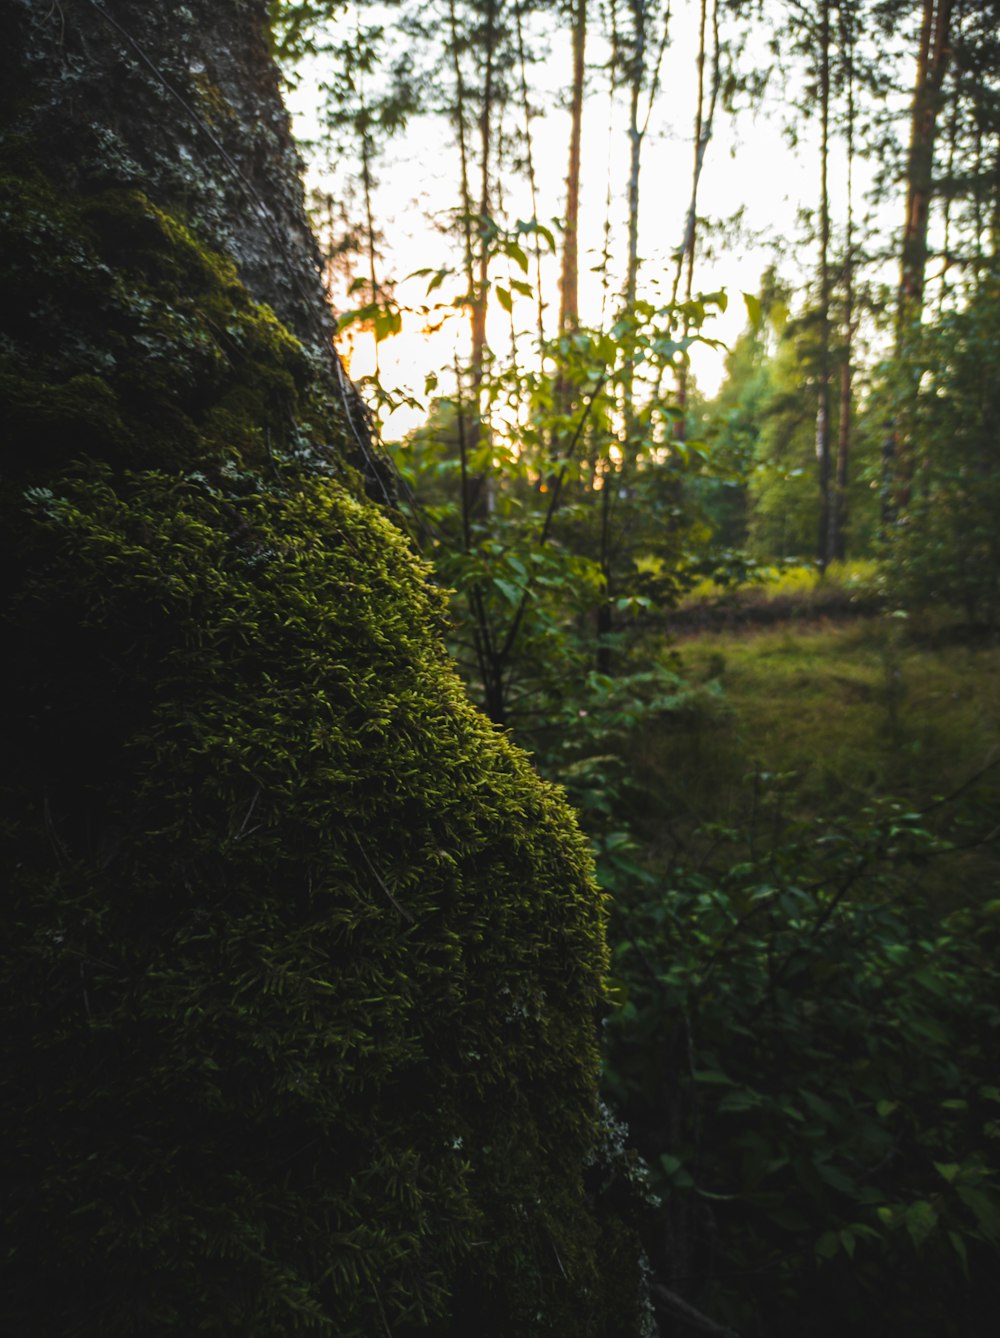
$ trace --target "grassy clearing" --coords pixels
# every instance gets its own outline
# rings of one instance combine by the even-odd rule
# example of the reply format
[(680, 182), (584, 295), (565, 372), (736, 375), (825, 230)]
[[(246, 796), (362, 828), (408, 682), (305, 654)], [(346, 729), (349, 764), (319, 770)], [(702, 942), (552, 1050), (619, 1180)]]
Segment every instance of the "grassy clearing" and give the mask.
[(786, 622), (830, 617), (845, 619), (873, 613), (880, 608), (882, 599), (877, 565), (870, 560), (831, 564), (824, 576), (813, 566), (798, 565), (758, 569), (755, 578), (735, 586), (704, 580), (694, 586), (671, 617), (671, 628), (679, 634), (715, 629), (757, 625), (778, 625)]
[[(1000, 647), (917, 641), (903, 622), (890, 618), (863, 618), (838, 626), (785, 625), (777, 630), (705, 634), (679, 644), (671, 653), (691, 681), (720, 683), (723, 695), (719, 706), (664, 721), (642, 739), (632, 758), (649, 810), (641, 814), (653, 846), (668, 856), (687, 846), (696, 828), (713, 823), (748, 829), (757, 821), (765, 790), (769, 822), (820, 821), (850, 814), (887, 795), (921, 809), (958, 789), (1000, 753)], [(1000, 887), (1000, 854), (992, 843), (963, 855), (965, 874)], [(983, 789), (983, 803), (995, 802), (1000, 814), (1000, 766)]]
[(722, 599), (734, 596), (761, 594), (771, 597), (801, 596), (815, 592), (824, 587), (837, 587), (847, 590), (864, 590), (874, 585), (878, 575), (878, 565), (873, 559), (831, 563), (823, 577), (816, 566), (803, 564), (781, 565), (760, 568), (757, 580), (747, 582), (737, 587), (728, 586), (711, 579), (703, 579), (691, 588), (684, 600), (682, 607), (714, 599)]

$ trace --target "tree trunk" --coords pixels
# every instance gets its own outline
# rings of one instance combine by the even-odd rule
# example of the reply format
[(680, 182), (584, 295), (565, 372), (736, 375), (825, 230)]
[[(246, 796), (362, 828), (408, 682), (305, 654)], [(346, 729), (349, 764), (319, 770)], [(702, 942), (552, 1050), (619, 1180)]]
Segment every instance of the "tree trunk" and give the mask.
[(579, 322), (578, 273), (578, 235), (583, 108), (585, 75), (585, 53), (587, 18), (587, 0), (576, 0), (573, 10), (571, 120), (560, 290), (559, 333), (564, 334), (576, 329)]
[(830, 22), (830, 0), (822, 0), (820, 35), (821, 166), (820, 237), (819, 377), (816, 420), (816, 450), (818, 465), (820, 508), (818, 543), (818, 560), (820, 571), (825, 571), (833, 555), (832, 537), (836, 523), (834, 500), (831, 496), (830, 408), (831, 402), (830, 333), (830, 212), (828, 186), (830, 98), (830, 61), (831, 45)]
[(844, 273), (843, 361), (841, 366), (836, 469), (829, 549), (832, 558), (843, 562), (847, 556), (848, 498), (849, 467), (853, 416), (853, 376), (855, 280), (853, 182), (855, 131), (854, 37), (851, 15), (841, 9), (840, 37), (845, 65), (847, 88), (846, 150), (847, 154), (847, 218), (845, 244)]
[[(524, 46), (521, 3), (516, 3), (515, 10), (522, 106), (524, 115), (524, 126), (526, 161), (529, 182), (533, 220), (538, 221), (537, 177), (534, 159), (530, 98), (527, 82), (525, 46)], [(545, 343), (544, 300), (542, 278), (542, 254), (540, 233), (535, 232), (534, 239), (537, 327), (539, 356), (541, 358)], [(512, 312), (512, 342), (514, 337)], [(581, 112), (582, 108), (582, 87), (581, 83)]]
[[(572, 43), (572, 69), (570, 139), (560, 283), (559, 336), (567, 336), (577, 329), (579, 324), (579, 265), (578, 246), (583, 107), (585, 84), (585, 53), (587, 22), (587, 0), (576, 0), (573, 12)], [(554, 402), (557, 415), (568, 421), (581, 390), (567, 370), (566, 360), (560, 354), (554, 389)], [(554, 469), (563, 452), (563, 431), (557, 429), (553, 434), (551, 453)]]
[[(911, 133), (907, 167), (907, 195), (901, 246), (901, 269), (897, 308), (896, 347), (897, 358), (904, 357), (914, 330), (919, 326), (922, 314), (927, 256), (927, 236), (934, 183), (933, 176), (937, 121), (944, 78), (950, 56), (950, 31), (954, 0), (924, 0), (911, 117)], [(912, 457), (912, 444), (904, 424), (895, 422), (883, 446), (883, 524), (896, 518), (909, 506), (915, 463)]]
[(586, 1184), (614, 1179), (596, 1160), (598, 1059), (595, 1030), (606, 968), (602, 910), (585, 846), (566, 806), (467, 699), (441, 648), (442, 604), (401, 532), (366, 497), (350, 458), (369, 445), (336, 360), (294, 153), (272, 63), (265, 0), (189, 0), (183, 5), (5, 0), (0, 5), (0, 248), (0, 406), (7, 436), (0, 493), (0, 629), (11, 688), (0, 705), (0, 851), (6, 910), (0, 960), (0, 1072), (2, 1076), (0, 1330), (14, 1334), (172, 1338), (176, 1335), (407, 1333), (601, 1336), (597, 1317), (630, 1308), (622, 1338), (639, 1334), (638, 1242), (610, 1202), (598, 1206)]
[[(707, 150), (712, 135), (720, 81), (718, 0), (713, 0), (712, 11), (713, 53), (711, 90), (706, 111), (704, 79), (706, 59), (707, 0), (701, 0), (699, 23), (698, 77), (694, 137), (694, 157), (691, 192), (683, 242), (677, 260), (672, 293), (672, 303), (678, 300), (682, 271), (684, 276), (684, 302), (692, 300), (697, 242), (697, 211), (700, 182)], [(681, 361), (677, 371), (677, 404), (682, 416), (677, 419), (675, 435), (682, 442), (686, 436), (686, 420), (684, 413), (687, 404), (689, 372), (687, 362)], [(685, 338), (690, 328), (686, 316), (682, 325), (682, 333)]]
[[(243, 13), (231, 4), (190, 3), (188, 20), (171, 7), (119, 4), (55, 6), (46, 32), (44, 6), (30, 6), (22, 0), (4, 0), (13, 15), (20, 15), (29, 41), (51, 41), (50, 64), (41, 71), (29, 104), (15, 107), (16, 131), (46, 143), (51, 158), (60, 160), (74, 186), (101, 173), (125, 186), (140, 182), (152, 195), (180, 199), (206, 240), (233, 257), (246, 287), (302, 338), (329, 357), (333, 322), (316, 277), (320, 267), (317, 246), (303, 215), (298, 157), (278, 89), (278, 76), (271, 58), (263, 4), (253, 3)], [(50, 30), (63, 22), (62, 41)]]
[(908, 329), (920, 319), (927, 259), (927, 235), (933, 188), (933, 167), (938, 115), (944, 78), (951, 52), (950, 29), (954, 0), (924, 0), (923, 17), (911, 117), (911, 135), (907, 171), (907, 197), (901, 249), (901, 275), (898, 308), (899, 339), (905, 339)]

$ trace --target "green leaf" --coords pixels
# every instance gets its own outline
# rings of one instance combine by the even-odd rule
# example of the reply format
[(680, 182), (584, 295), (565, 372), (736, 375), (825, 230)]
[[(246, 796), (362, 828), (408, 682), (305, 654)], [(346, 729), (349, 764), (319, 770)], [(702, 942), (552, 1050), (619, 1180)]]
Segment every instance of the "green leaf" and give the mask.
[(828, 1231), (819, 1238), (815, 1247), (816, 1255), (821, 1258), (832, 1259), (838, 1252), (841, 1246), (841, 1239), (839, 1233), (832, 1231)]
[(935, 1162), (934, 1165), (939, 1174), (949, 1183), (954, 1182), (961, 1170), (961, 1165), (954, 1163), (941, 1163)]
[(495, 290), (497, 298), (502, 308), (509, 313), (512, 311), (512, 299), (511, 292), (507, 289), (497, 284)]
[(754, 295), (744, 291), (743, 296), (751, 326), (756, 330), (761, 327), (763, 318), (760, 300)]
[(976, 1217), (979, 1228), (987, 1238), (993, 1241), (1000, 1240), (1000, 1209), (992, 1196), (983, 1190), (958, 1183), (955, 1188), (959, 1197), (972, 1211)]
[(948, 1236), (949, 1240), (954, 1250), (960, 1261), (963, 1275), (968, 1282), (970, 1277), (967, 1252), (965, 1242), (961, 1235), (957, 1232), (953, 1230), (948, 1230)]
[(523, 272), (527, 273), (528, 269), (528, 257), (522, 248), (516, 242), (509, 241), (504, 244), (504, 252), (517, 263)]
[(522, 596), (522, 592), (520, 588), (512, 582), (500, 577), (494, 577), (493, 583), (496, 587), (513, 607), (517, 607), (520, 602)]
[(904, 1224), (916, 1248), (919, 1249), (933, 1232), (937, 1225), (938, 1217), (933, 1205), (929, 1201), (921, 1200), (910, 1204), (907, 1208), (904, 1217)]

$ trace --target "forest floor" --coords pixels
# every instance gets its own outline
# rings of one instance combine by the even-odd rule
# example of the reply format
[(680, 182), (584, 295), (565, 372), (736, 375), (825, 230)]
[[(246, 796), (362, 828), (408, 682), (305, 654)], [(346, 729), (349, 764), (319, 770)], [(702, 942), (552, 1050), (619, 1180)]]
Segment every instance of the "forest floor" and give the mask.
[(971, 804), (975, 809), (976, 842), (941, 862), (940, 872), (928, 872), (928, 887), (943, 895), (958, 882), (974, 880), (986, 897), (1000, 892), (1000, 833), (991, 831), (1000, 814), (1000, 645), (959, 635), (943, 620), (916, 625), (898, 617), (856, 613), (851, 618), (790, 618), (771, 626), (756, 620), (675, 640), (665, 653), (688, 681), (708, 686), (703, 705), (646, 731), (631, 760), (641, 791), (651, 798), (641, 821), (651, 844), (667, 858), (695, 844), (704, 851), (706, 829), (717, 840), (720, 827), (751, 833), (764, 819), (773, 833), (793, 822), (829, 823), (892, 801), (928, 815), (927, 822), (962, 846), (960, 827)]

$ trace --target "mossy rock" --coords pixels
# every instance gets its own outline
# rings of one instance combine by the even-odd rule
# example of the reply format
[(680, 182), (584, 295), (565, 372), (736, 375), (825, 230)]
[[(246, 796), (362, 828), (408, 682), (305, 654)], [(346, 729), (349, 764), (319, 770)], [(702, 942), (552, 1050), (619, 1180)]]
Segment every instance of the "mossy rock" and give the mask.
[[(11, 891), (0, 986), (7, 1073), (3, 1221), (10, 1243), (0, 1311), (9, 1332), (97, 1335), (286, 1334), (621, 1338), (636, 1331), (637, 1266), (620, 1219), (604, 1221), (586, 1182), (596, 1145), (596, 1025), (605, 960), (603, 910), (585, 845), (563, 800), (469, 703), (442, 647), (444, 602), (399, 531), (361, 495), (342, 416), (302, 347), (187, 227), (135, 192), (69, 197), (34, 175), (10, 181), (0, 219), (14, 255), (0, 389), (16, 430), (0, 493), (5, 642), (17, 689), (6, 698), (2, 840)], [(47, 279), (44, 250), (58, 234), (69, 248), (52, 254), (64, 286)], [(57, 339), (45, 313), (65, 302)]]

